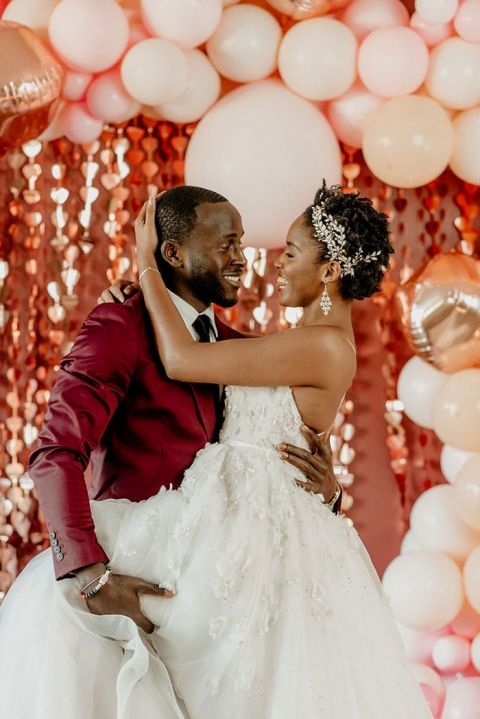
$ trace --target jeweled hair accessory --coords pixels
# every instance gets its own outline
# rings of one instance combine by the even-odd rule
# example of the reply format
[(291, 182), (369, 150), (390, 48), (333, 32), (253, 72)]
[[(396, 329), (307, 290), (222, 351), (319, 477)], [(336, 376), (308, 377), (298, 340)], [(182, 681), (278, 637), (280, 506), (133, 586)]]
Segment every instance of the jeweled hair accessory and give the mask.
[(346, 251), (346, 231), (342, 224), (331, 215), (325, 211), (325, 204), (312, 205), (312, 222), (316, 239), (323, 242), (326, 245), (328, 253), (328, 259), (333, 260), (338, 262), (341, 268), (341, 277), (348, 275), (354, 276), (355, 267), (361, 263), (369, 263), (378, 258), (381, 253), (380, 249), (365, 256), (362, 251), (358, 250), (355, 255), (349, 256)]

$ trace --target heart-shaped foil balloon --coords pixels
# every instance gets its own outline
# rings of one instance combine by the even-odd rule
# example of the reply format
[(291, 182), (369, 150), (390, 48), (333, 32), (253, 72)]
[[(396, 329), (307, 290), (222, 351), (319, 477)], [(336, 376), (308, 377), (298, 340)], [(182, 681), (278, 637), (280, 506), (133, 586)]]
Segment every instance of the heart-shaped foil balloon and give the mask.
[(436, 255), (410, 278), (397, 292), (396, 297), (400, 311), (401, 321), (409, 344), (418, 356), (445, 372), (454, 372), (467, 367), (480, 366), (480, 261), (465, 255), (454, 253)]

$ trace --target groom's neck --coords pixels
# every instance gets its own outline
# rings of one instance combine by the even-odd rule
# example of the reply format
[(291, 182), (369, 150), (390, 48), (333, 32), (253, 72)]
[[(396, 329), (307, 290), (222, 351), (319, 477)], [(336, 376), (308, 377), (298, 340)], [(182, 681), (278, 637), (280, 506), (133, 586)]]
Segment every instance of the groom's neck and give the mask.
[(175, 281), (175, 277), (171, 277), (167, 278), (164, 278), (165, 284), (169, 290), (178, 296), (193, 307), (199, 312), (204, 311), (209, 305), (194, 295), (190, 288), (181, 282)]

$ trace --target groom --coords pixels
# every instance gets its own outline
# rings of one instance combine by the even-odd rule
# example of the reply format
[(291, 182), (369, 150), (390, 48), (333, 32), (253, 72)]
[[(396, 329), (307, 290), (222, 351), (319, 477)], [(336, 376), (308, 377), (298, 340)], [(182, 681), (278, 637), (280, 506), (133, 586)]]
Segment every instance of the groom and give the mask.
[[(57, 579), (76, 576), (82, 588), (103, 574), (108, 558), (96, 536), (88, 499), (127, 499), (138, 502), (156, 494), (163, 487), (179, 487), (184, 472), (204, 444), (215, 440), (223, 409), (220, 387), (176, 382), (167, 377), (158, 355), (141, 292), (124, 304), (106, 303), (98, 305), (85, 320), (71, 351), (62, 361), (43, 427), (30, 461), (30, 472), (49, 531)], [(160, 239), (157, 261), (176, 307), (197, 341), (217, 341), (242, 336), (215, 317), (211, 304), (227, 307), (235, 305), (245, 263), (241, 245), (243, 230), (239, 212), (222, 196), (205, 189), (185, 186), (167, 191), (156, 204), (156, 227)], [(126, 614), (148, 633), (154, 627), (142, 614), (138, 600), (141, 593), (171, 594), (138, 578), (112, 574), (106, 584), (86, 603), (93, 614)], [(306, 475), (306, 485), (330, 499), (336, 488), (330, 458), (314, 433), (307, 434), (313, 453), (289, 446), (283, 450), (286, 459)], [(88, 491), (83, 472), (91, 463), (92, 481)], [(337, 499), (333, 511), (340, 509)]]

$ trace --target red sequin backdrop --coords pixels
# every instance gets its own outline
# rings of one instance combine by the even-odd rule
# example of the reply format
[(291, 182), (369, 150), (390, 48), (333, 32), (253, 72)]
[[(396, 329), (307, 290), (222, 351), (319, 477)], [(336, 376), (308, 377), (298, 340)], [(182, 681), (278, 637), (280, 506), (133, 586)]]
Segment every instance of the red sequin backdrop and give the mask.
[[(116, 277), (135, 277), (132, 220), (146, 197), (148, 187), (160, 189), (183, 183), (184, 154), (193, 128), (137, 118), (124, 127), (106, 129), (99, 141), (79, 148), (62, 139), (44, 146), (34, 140), (1, 160), (0, 191), (0, 600), (25, 562), (48, 543), (26, 467), (30, 447), (38, 434), (60, 357), (67, 350), (84, 316), (94, 305), (100, 292)], [(346, 188), (359, 188), (390, 216), (396, 252), (393, 266), (378, 297), (356, 304), (354, 315), (359, 358), (358, 373), (335, 429), (335, 454), (345, 492), (345, 507), (354, 521), (380, 573), (398, 551), (413, 501), (423, 490), (443, 480), (439, 470), (439, 444), (432, 433), (415, 426), (404, 417), (396, 399), (396, 376), (409, 355), (392, 302), (396, 286), (433, 255), (459, 245), (469, 255), (478, 250), (480, 191), (448, 173), (419, 190), (402, 191), (386, 186), (371, 176), (358, 153), (344, 147), (344, 176)], [(293, 313), (281, 313), (274, 296), (273, 261), (277, 253), (248, 250), (249, 270), (238, 306), (226, 313), (227, 320), (243, 331), (270, 332), (297, 321)]]

